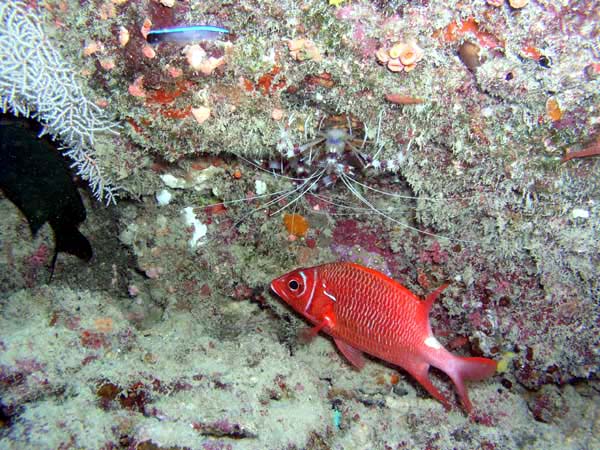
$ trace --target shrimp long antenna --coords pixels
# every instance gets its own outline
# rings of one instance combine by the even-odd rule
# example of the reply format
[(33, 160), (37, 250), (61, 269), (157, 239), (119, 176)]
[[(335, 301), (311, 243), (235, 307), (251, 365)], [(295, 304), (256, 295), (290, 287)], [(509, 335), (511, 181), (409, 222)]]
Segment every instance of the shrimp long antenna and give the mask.
[(407, 195), (395, 193), (390, 192), (381, 190), (368, 185), (357, 180), (352, 178), (352, 182), (359, 185), (364, 188), (380, 194), (389, 196), (402, 199), (411, 200), (416, 200), (420, 199), (433, 201), (434, 200), (438, 200), (434, 198), (420, 197)]
[(306, 178), (297, 177), (293, 177), (285, 175), (279, 173), (275, 173), (275, 171), (266, 169), (258, 164), (240, 155), (236, 155), (238, 158), (244, 161), (255, 168), (261, 171), (269, 174), (278, 177), (294, 181), (304, 181), (305, 179)]
[(224, 206), (237, 203), (246, 202), (262, 198), (268, 197), (272, 197), (289, 191), (289, 189), (282, 190), (270, 193), (251, 196), (220, 202), (208, 204), (202, 207), (209, 207), (222, 205)]
[(395, 219), (377, 208), (371, 203), (353, 186), (354, 180), (342, 173), (340, 177), (350, 192), (358, 199), (374, 212), (384, 218), (405, 228), (416, 232), (422, 234), (441, 239), (445, 239), (458, 242), (469, 243), (476, 243), (476, 241), (458, 239), (445, 236), (419, 229), (404, 222)]
[[(364, 206), (356, 206), (339, 201), (335, 201), (331, 199), (320, 194), (311, 193), (312, 196), (318, 199), (323, 202), (337, 207), (338, 208), (342, 208), (353, 211), (348, 213), (327, 213), (333, 215), (341, 215), (364, 214), (371, 213), (372, 209)], [(409, 209), (416, 210), (416, 207), (412, 206), (403, 206), (402, 209)], [(396, 209), (395, 207), (391, 209)]]
[[(297, 197), (275, 212), (276, 213), (268, 214), (271, 216), (283, 210), (300, 199), (321, 177), (324, 170), (322, 170), (318, 173), (316, 173), (305, 179), (303, 183), (298, 186), (294, 189), (280, 191), (273, 194), (266, 194), (262, 196), (271, 196), (279, 194), (276, 198), (272, 199), (263, 205), (241, 216), (230, 228), (231, 229), (236, 227), (251, 215), (259, 211), (264, 210), (299, 191), (302, 191)], [(240, 199), (232, 201), (233, 202), (243, 201), (247, 199)], [(314, 178), (316, 180), (311, 183)]]
[[(357, 180), (351, 178), (352, 181), (357, 184), (364, 188), (380, 194), (397, 198), (411, 200), (422, 200), (431, 201), (444, 200), (444, 197), (433, 197), (413, 196), (405, 195), (381, 190), (368, 185)], [(458, 197), (452, 197), (452, 199), (457, 200), (469, 200), (475, 198), (480, 194), (474, 194), (474, 195)]]
[[(271, 205), (275, 204), (299, 191), (303, 190), (307, 184), (309, 184), (311, 180), (319, 174), (316, 173), (303, 180), (303, 182), (294, 189), (290, 189), (283, 191), (282, 195), (279, 195), (278, 197), (271, 200), (264, 205), (261, 206), (258, 210), (270, 207)], [(291, 204), (288, 202), (284, 208)], [(300, 196), (304, 195), (304, 193), (301, 193)]]
[[(307, 184), (310, 179), (311, 181), (314, 177), (314, 181), (307, 187), (295, 198), (279, 209), (270, 215), (274, 215), (280, 212), (296, 202), (300, 199), (319, 182), (325, 171), (325, 169), (322, 169), (309, 177), (305, 183), (300, 186), (300, 188)], [(298, 190), (297, 188), (294, 192)]]

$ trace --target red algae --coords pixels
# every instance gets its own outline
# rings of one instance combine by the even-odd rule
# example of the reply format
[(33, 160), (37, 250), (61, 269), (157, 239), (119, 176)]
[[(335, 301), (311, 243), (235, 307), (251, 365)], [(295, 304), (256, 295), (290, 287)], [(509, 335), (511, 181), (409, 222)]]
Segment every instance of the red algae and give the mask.
[(191, 113), (192, 108), (188, 105), (187, 107), (181, 109), (173, 108), (161, 108), (160, 113), (165, 117), (171, 119), (182, 119), (189, 116)]
[(408, 95), (398, 94), (386, 94), (385, 99), (391, 103), (401, 105), (411, 105), (420, 104), (424, 103), (424, 99), (419, 98)]
[(281, 71), (281, 67), (275, 65), (271, 70), (260, 77), (256, 83), (257, 89), (261, 91), (265, 96), (283, 88), (286, 86), (286, 80), (284, 77), (280, 77), (279, 81), (276, 82), (274, 81), (276, 77)]
[(461, 21), (454, 21), (448, 24), (445, 28), (438, 30), (434, 33), (434, 37), (441, 38), (442, 41), (446, 43), (450, 43), (458, 41), (464, 36), (468, 34), (474, 35), (481, 46), (488, 49), (496, 49), (504, 46), (502, 41), (492, 34), (481, 29), (478, 21), (474, 17), (470, 17)]
[(196, 84), (188, 80), (177, 80), (174, 86), (148, 90), (146, 100), (146, 104), (158, 104), (163, 105), (170, 104), (183, 94), (189, 91), (189, 90)]

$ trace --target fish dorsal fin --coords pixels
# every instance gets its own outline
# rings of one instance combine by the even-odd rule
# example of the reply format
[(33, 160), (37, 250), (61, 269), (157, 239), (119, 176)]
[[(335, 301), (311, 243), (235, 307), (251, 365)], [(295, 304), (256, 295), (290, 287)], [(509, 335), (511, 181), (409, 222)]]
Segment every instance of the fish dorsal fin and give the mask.
[(348, 360), (353, 366), (359, 370), (363, 368), (365, 364), (365, 360), (361, 351), (353, 347), (340, 339), (334, 338), (334, 342), (340, 351)]
[(445, 283), (432, 292), (422, 301), (423, 303), (426, 314), (428, 316), (431, 309), (435, 301), (439, 296), (449, 285), (449, 283)]
[(381, 272), (374, 269), (351, 262), (345, 262), (343, 263), (355, 269), (369, 274), (377, 278), (395, 284), (399, 284), (395, 280)]
[(379, 280), (392, 286), (396, 290), (401, 292), (403, 296), (411, 298), (416, 297), (410, 290), (397, 281), (381, 272), (355, 263), (349, 262), (345, 262), (341, 264), (346, 264), (354, 269), (365, 273), (370, 275)]

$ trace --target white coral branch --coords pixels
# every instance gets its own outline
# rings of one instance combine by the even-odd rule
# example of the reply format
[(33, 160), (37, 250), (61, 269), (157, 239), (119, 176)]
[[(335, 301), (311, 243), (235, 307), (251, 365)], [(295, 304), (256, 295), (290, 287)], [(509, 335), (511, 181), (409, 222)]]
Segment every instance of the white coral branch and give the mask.
[(65, 153), (73, 159), (72, 167), (77, 168), (77, 174), (89, 183), (95, 197), (100, 201), (114, 204), (117, 189), (96, 162), (93, 137), (99, 133), (117, 133), (118, 124), (108, 118), (103, 110), (86, 97), (76, 75), (75, 69), (65, 60), (46, 35), (34, 10), (20, 1), (12, 0), (3, 0), (0, 4), (0, 92), (1, 106), (4, 112), (8, 111), (38, 120), (45, 126), (45, 132), (65, 143)]

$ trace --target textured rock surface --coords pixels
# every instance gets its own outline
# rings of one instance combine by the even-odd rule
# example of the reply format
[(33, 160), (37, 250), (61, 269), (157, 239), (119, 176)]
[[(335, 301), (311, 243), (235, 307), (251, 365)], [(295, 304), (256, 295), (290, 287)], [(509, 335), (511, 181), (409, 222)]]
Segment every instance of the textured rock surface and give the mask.
[[(477, 2), (351, 2), (335, 7), (325, 2), (237, 2), (220, 8), (209, 2), (129, 2), (46, 2), (38, 14), (65, 56), (74, 63), (99, 102), (122, 122), (120, 136), (101, 149), (100, 165), (126, 189), (116, 208), (89, 211), (87, 225), (97, 256), (88, 267), (61, 255), (53, 287), (44, 286), (44, 266), (31, 266), (50, 243), (46, 234), (30, 244), (27, 228), (6, 199), (0, 204), (3, 220), (2, 280), (1, 397), (0, 437), (17, 448), (27, 436), (57, 445), (111, 448), (153, 442), (161, 447), (220, 448), (550, 448), (557, 442), (571, 442), (572, 448), (598, 448), (597, 374), (600, 361), (598, 158), (560, 161), (566, 152), (591, 148), (598, 137), (598, 36), (594, 35), (594, 1), (565, 6), (540, 0), (520, 9)], [(472, 384), (475, 424), (457, 411), (447, 414), (406, 376), (374, 361), (360, 374), (348, 368), (324, 337), (299, 347), (295, 334), (305, 324), (266, 292), (269, 281), (290, 269), (338, 259), (355, 260), (384, 271), (421, 296), (445, 281), (453, 282), (432, 310), (433, 333), (455, 352), (504, 359), (507, 370), (488, 382)], [(206, 56), (221, 61), (210, 73), (192, 70), (180, 44), (160, 44), (151, 58), (140, 30), (147, 18), (155, 28), (185, 23), (217, 23), (233, 30), (227, 40), (201, 43)], [(392, 72), (379, 58), (400, 42), (416, 42), (424, 56), (410, 71)], [(333, 155), (338, 168), (321, 173), (336, 128), (343, 130), (345, 156)], [(304, 237), (295, 236), (284, 226), (283, 213), (300, 213), (310, 224)], [(478, 64), (465, 65), (457, 52), (465, 40), (480, 48)], [(364, 172), (345, 155), (357, 147), (368, 167)], [(293, 157), (296, 144), (312, 156), (301, 164)], [(191, 109), (210, 108), (210, 116), (200, 124)], [(74, 421), (53, 421), (64, 404)], [(173, 197), (161, 207), (154, 196), (166, 189)], [(186, 222), (182, 210), (191, 207), (196, 221)], [(130, 40), (123, 46), (121, 27), (128, 29)], [(295, 412), (303, 410), (304, 424), (294, 420)], [(112, 318), (110, 332), (102, 320)]]

